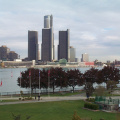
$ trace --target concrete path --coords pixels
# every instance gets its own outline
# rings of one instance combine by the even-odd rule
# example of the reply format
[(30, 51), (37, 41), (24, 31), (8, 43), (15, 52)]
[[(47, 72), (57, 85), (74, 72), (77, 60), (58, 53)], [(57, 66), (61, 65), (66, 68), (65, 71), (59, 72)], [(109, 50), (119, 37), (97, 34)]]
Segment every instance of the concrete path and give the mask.
[[(14, 104), (18, 104), (29, 103), (33, 103), (44, 102), (57, 101), (71, 100), (81, 100), (86, 99), (86, 97), (82, 97), (79, 96), (75, 97), (41, 97), (41, 98), (38, 102), (37, 98), (36, 100), (32, 99), (34, 100), (29, 100), (21, 101), (23, 100), (12, 102), (0, 102), (0, 105), (5, 105)], [(2, 98), (2, 100), (17, 100), (20, 98)]]
[[(63, 97), (41, 97), (41, 98), (38, 102), (37, 98), (36, 101), (33, 97), (33, 100), (29, 100), (21, 101), (23, 100), (12, 102), (0, 102), (0, 105), (4, 105), (15, 104), (31, 103), (45, 102), (56, 101), (72, 100), (83, 100), (87, 98), (84, 96), (79, 95), (77, 96), (76, 94), (75, 96)], [(11, 98), (3, 98), (0, 100), (17, 100), (20, 98), (18, 97), (15, 97)], [(113, 99), (120, 99), (120, 96), (112, 96), (114, 97), (110, 97)], [(109, 99), (109, 97), (106, 98)]]

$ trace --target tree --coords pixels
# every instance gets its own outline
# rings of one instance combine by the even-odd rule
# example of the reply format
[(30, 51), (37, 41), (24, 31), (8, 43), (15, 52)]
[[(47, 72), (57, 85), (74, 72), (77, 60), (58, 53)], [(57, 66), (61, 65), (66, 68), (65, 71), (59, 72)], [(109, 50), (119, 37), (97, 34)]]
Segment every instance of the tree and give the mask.
[(99, 96), (103, 96), (104, 94), (105, 88), (102, 86), (98, 86), (95, 90), (96, 95)]
[(78, 69), (71, 70), (73, 69), (67, 71), (67, 73), (68, 85), (72, 87), (73, 89), (73, 93), (74, 91), (74, 89), (76, 85), (82, 86), (83, 84), (83, 77), (82, 79), (83, 75)]
[[(43, 88), (48, 89), (48, 87), (54, 88), (53, 89), (53, 94), (56, 87), (58, 87), (63, 88), (61, 87), (66, 87), (67, 85), (67, 79), (66, 72), (61, 68), (53, 68), (45, 70), (45, 69), (42, 70), (31, 68), (23, 72), (21, 72), (21, 77), (18, 77), (18, 85), (23, 88), (29, 88), (31, 87), (32, 92), (33, 90), (34, 89), (39, 88), (39, 76), (40, 78), (40, 88)], [(50, 73), (48, 76), (48, 72), (50, 69)], [(40, 75), (39, 73), (40, 70)]]
[(34, 88), (35, 89), (38, 88), (39, 78), (39, 69), (30, 68), (30, 69), (25, 70), (27, 71), (21, 72), (21, 77), (18, 77), (17, 82), (18, 82), (18, 86), (22, 87), (23, 88), (30, 88), (31, 87), (32, 92)]
[(97, 81), (98, 81), (98, 76), (97, 78), (98, 73), (98, 69), (92, 68), (89, 70), (87, 70), (84, 74), (85, 90), (88, 97), (91, 96), (94, 90), (93, 84)]
[(40, 78), (41, 84), (40, 82), (41, 87), (47, 89), (48, 87), (48, 70), (43, 69), (40, 73)]
[(102, 70), (99, 70), (96, 75), (97, 78), (95, 82), (98, 84), (100, 84), (104, 82), (104, 79), (102, 77), (103, 73), (102, 75)]
[(113, 89), (117, 87), (116, 83), (117, 85), (117, 82), (115, 81), (110, 80), (108, 81), (107, 82), (107, 89), (111, 89), (110, 90), (111, 93)]
[(60, 88), (68, 86), (67, 85), (67, 81), (66, 83), (67, 79), (66, 72), (61, 68), (51, 68), (50, 71), (50, 77), (49, 75), (50, 79), (49, 77), (50, 81), (50, 86), (53, 90), (53, 94), (54, 92), (55, 88), (60, 87)]
[[(101, 73), (101, 77), (106, 84), (107, 85), (106, 88), (109, 89), (110, 88), (109, 84), (110, 85), (109, 83), (111, 83), (107, 81), (115, 81), (112, 83), (118, 84), (120, 78), (119, 75), (119, 69), (118, 69), (114, 67), (111, 67), (107, 66), (109, 67), (104, 67), (101, 71), (102, 75)], [(112, 85), (111, 87), (113, 87)]]

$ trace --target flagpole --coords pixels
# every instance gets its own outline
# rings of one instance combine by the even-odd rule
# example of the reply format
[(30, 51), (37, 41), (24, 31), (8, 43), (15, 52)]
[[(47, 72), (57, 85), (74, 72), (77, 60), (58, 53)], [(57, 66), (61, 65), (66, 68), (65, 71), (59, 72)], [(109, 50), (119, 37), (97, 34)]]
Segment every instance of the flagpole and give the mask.
[(50, 81), (50, 69), (48, 69), (48, 97), (50, 97), (49, 93)]
[(49, 96), (49, 75), (48, 77), (48, 98)]
[[(11, 82), (12, 80), (13, 75), (12, 68), (11, 69)], [(12, 97), (12, 91), (11, 93), (11, 99)]]
[(40, 69), (39, 71), (39, 97), (40, 95)]
[(21, 96), (21, 69), (20, 71), (20, 98)]
[(31, 75), (30, 77), (30, 98), (31, 96)]
[[(2, 88), (1, 90), (1, 103), (2, 101)], [(0, 86), (2, 87), (2, 79), (1, 77), (1, 82)]]
[(30, 85), (30, 98), (31, 96), (31, 71), (30, 69), (29, 73)]

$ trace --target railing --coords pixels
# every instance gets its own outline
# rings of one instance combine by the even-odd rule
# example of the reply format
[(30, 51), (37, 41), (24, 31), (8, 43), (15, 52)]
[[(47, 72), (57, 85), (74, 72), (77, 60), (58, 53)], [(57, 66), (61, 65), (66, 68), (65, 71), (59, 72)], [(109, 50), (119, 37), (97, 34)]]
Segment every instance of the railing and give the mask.
[[(19, 91), (16, 91), (12, 92), (4, 92), (0, 93), (1, 96), (6, 96), (4, 97), (13, 96), (20, 96), (21, 92)], [(54, 90), (55, 93), (68, 92), (73, 92), (73, 89), (71, 88), (65, 88), (61, 89), (56, 89)], [(39, 94), (39, 90), (37, 89), (38, 90), (29, 91), (31, 90), (27, 91), (22, 91), (23, 96), (24, 95), (35, 94), (33, 95), (38, 94)], [(50, 87), (49, 91), (47, 90), (49, 89), (41, 89), (40, 92), (42, 94), (48, 94), (48, 92), (50, 93), (54, 92), (53, 91)], [(79, 91), (82, 89), (78, 88), (74, 88), (74, 91)]]

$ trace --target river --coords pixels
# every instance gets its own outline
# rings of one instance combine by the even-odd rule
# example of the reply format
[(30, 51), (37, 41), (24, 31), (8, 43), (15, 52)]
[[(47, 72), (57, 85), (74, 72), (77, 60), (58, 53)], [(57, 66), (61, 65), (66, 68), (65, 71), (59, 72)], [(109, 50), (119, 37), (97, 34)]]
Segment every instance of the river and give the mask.
[[(0, 83), (2, 80), (2, 86), (0, 86), (0, 92), (4, 93), (7, 92), (14, 92), (25, 91), (29, 91), (29, 89), (21, 88), (17, 85), (17, 78), (20, 77), (20, 72), (27, 70), (27, 68), (0, 68)], [(89, 68), (91, 67), (81, 67), (79, 68), (67, 68), (70, 69), (78, 69), (83, 73), (87, 70), (91, 69)], [(100, 69), (102, 68), (97, 68)], [(41, 69), (40, 67), (39, 69)]]

